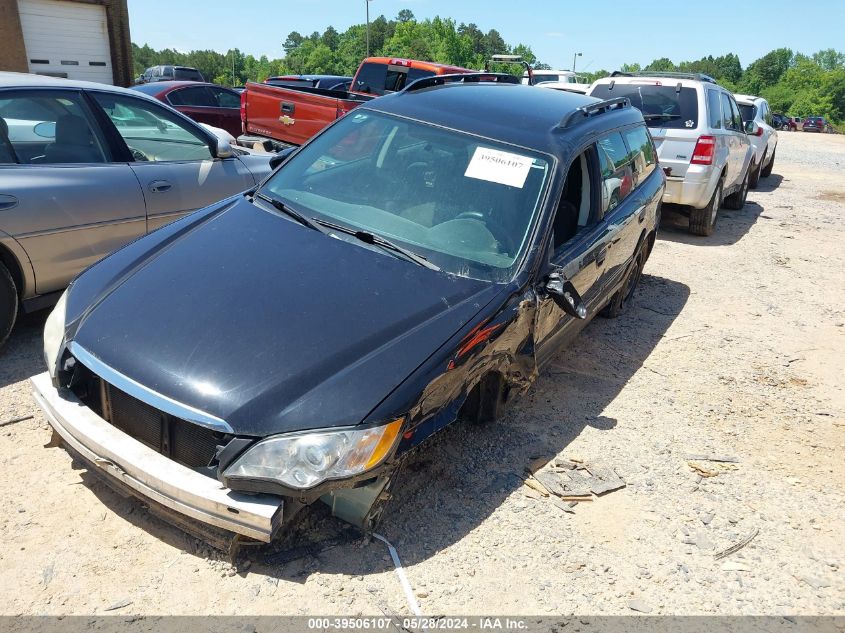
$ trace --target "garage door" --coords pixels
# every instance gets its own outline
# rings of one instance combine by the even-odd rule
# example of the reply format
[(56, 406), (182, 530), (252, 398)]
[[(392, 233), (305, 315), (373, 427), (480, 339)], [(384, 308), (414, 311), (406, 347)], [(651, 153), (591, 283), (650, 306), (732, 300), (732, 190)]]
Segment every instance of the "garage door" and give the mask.
[(60, 0), (18, 0), (19, 11), (30, 72), (35, 73), (113, 84), (113, 78), (105, 7), (83, 3)]

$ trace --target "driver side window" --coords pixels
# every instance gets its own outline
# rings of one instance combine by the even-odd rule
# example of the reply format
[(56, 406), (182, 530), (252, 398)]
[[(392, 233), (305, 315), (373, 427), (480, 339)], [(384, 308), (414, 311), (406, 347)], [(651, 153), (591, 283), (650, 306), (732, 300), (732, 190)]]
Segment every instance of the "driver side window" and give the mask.
[(593, 171), (591, 167), (590, 154), (591, 150), (587, 150), (573, 160), (568, 170), (562, 194), (556, 210), (553, 226), (553, 253), (558, 253), (566, 242), (573, 238), (582, 229), (595, 223), (597, 215), (592, 212), (593, 182)]
[(208, 160), (214, 158), (207, 140), (166, 111), (153, 104), (149, 104), (140, 99), (119, 95), (100, 93), (91, 94), (103, 109), (128, 147), (136, 161), (185, 161)]

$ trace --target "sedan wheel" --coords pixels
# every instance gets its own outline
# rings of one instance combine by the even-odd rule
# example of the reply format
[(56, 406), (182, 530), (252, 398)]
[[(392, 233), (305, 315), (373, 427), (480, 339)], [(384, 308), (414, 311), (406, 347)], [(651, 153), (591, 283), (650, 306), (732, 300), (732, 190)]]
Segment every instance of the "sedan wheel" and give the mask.
[(13, 326), (16, 319), (18, 307), (18, 299), (16, 286), (9, 272), (4, 265), (0, 264), (0, 347), (5, 342)]

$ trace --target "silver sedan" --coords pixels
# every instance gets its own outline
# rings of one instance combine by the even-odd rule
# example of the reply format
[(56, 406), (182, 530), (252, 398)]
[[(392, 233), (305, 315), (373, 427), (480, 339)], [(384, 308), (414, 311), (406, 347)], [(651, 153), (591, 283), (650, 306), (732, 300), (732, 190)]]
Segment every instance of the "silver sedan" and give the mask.
[(271, 172), (269, 154), (255, 155), (232, 146), (229, 134), (197, 124), (175, 110), (139, 92), (99, 84), (0, 71), (0, 346), (6, 340), (19, 310), (34, 311), (51, 305), (76, 274), (122, 245), (192, 211), (252, 187)]

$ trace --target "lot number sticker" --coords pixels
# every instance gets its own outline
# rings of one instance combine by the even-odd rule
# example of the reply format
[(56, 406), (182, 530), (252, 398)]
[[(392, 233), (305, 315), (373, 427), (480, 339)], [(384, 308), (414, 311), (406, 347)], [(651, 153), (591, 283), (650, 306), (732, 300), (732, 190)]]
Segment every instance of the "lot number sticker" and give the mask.
[(533, 159), (525, 156), (483, 147), (477, 147), (464, 175), (468, 177), (506, 185), (514, 187), (522, 188), (533, 163)]

